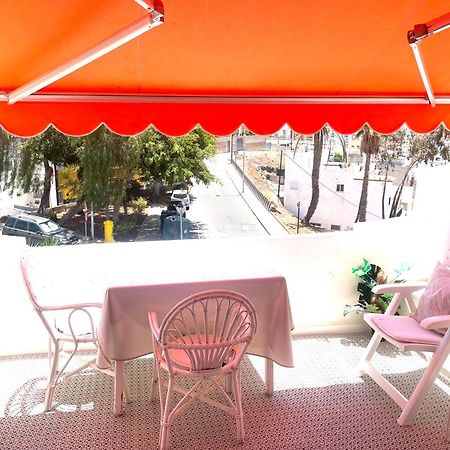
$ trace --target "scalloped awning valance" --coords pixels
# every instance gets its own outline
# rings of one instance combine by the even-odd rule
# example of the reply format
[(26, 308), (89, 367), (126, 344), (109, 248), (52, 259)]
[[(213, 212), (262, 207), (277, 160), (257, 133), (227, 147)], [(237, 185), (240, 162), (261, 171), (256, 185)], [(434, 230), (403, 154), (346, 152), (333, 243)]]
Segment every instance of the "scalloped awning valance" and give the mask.
[(63, 2), (17, 0), (1, 4), (0, 25), (2, 36), (0, 43), (0, 124), (9, 132), (23, 136), (37, 135), (51, 123), (64, 133), (78, 135), (89, 133), (104, 122), (114, 132), (126, 135), (139, 133), (151, 125), (167, 135), (183, 135), (198, 124), (215, 135), (227, 135), (243, 123), (257, 134), (271, 134), (286, 123), (299, 133), (314, 133), (326, 123), (339, 132), (352, 133), (366, 123), (381, 133), (391, 133), (405, 123), (416, 132), (432, 131), (441, 121), (450, 128), (450, 29), (422, 42), (420, 49), (436, 101), (432, 106), (406, 35), (410, 29), (447, 14), (448, 2), (412, 0), (342, 0), (336, 3), (325, 0), (241, 0), (213, 1), (159, 0), (100, 0), (94, 2), (67, 0)]

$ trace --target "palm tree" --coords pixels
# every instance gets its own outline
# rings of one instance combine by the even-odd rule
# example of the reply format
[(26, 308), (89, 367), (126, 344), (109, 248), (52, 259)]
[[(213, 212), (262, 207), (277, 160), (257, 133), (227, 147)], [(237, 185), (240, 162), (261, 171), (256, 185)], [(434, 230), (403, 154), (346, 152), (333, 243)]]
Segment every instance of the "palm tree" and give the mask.
[(320, 192), (319, 187), (320, 168), (322, 156), (323, 149), (325, 140), (328, 135), (328, 131), (325, 127), (314, 135), (314, 147), (313, 166), (311, 175), (311, 179), (312, 191), (310, 204), (306, 215), (303, 222), (307, 225), (310, 225), (310, 221), (318, 205)]
[(449, 159), (449, 152), (448, 139), (450, 136), (450, 132), (441, 124), (431, 133), (424, 135), (417, 134), (413, 137), (409, 153), (409, 164), (407, 167), (403, 177), (394, 195), (391, 207), (390, 217), (397, 217), (401, 215), (402, 209), (398, 206), (400, 205), (403, 188), (412, 170), (420, 163), (427, 163), (433, 161), (435, 156), (440, 155), (447, 160)]
[(371, 130), (368, 126), (366, 126), (356, 135), (362, 137), (361, 146), (361, 153), (365, 155), (365, 160), (364, 173), (362, 185), (361, 194), (358, 210), (355, 222), (365, 222), (366, 220), (367, 205), (369, 174), (371, 157), (379, 151), (381, 139), (379, 134)]

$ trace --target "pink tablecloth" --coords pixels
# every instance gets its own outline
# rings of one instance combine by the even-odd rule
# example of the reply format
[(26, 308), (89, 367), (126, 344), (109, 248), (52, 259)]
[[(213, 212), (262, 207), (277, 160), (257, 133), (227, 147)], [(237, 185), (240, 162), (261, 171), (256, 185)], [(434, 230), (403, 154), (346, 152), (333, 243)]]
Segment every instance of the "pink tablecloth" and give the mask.
[(98, 331), (98, 337), (100, 350), (97, 359), (98, 366), (102, 368), (109, 367), (112, 360), (124, 361), (148, 354), (153, 352), (150, 330), (147, 317), (148, 310), (155, 310), (161, 319), (180, 301), (191, 294), (206, 290), (217, 289), (230, 289), (246, 295), (254, 305), (257, 313), (258, 329), (248, 349), (248, 353), (264, 357), (284, 366), (293, 367), (292, 347), (290, 331), (293, 327), (285, 278), (278, 276), (253, 276), (252, 277), (204, 281), (139, 285), (135, 286), (111, 287), (107, 290), (103, 306), (101, 319)]

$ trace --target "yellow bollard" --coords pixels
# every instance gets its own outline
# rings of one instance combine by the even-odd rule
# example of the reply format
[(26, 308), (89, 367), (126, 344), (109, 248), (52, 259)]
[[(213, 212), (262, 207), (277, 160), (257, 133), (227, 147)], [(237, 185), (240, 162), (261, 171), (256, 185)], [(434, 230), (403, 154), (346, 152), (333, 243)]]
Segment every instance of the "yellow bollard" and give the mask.
[(109, 220), (105, 220), (107, 221), (104, 221), (104, 242), (106, 243), (110, 243), (114, 242), (113, 233), (113, 225), (114, 225), (113, 221)]

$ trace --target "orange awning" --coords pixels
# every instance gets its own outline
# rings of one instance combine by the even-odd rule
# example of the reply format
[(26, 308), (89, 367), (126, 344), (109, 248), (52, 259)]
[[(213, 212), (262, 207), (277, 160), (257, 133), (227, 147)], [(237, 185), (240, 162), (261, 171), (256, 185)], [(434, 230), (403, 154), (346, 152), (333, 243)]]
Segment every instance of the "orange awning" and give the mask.
[[(286, 0), (277, 2), (266, 0), (164, 0), (164, 23), (14, 104), (8, 104), (6, 97), (20, 87), (74, 58), (130, 24), (143, 18), (147, 13), (136, 0), (66, 0), (62, 2), (49, 1), (8, 0), (1, 3), (0, 78), (0, 123), (8, 132), (24, 136), (38, 134), (51, 123), (66, 134), (77, 135), (89, 133), (102, 122), (117, 133), (128, 135), (139, 133), (151, 125), (169, 135), (185, 134), (199, 123), (205, 130), (218, 135), (230, 134), (242, 123), (256, 133), (271, 134), (287, 122), (294, 130), (305, 134), (315, 132), (326, 123), (341, 133), (356, 132), (365, 122), (381, 133), (393, 132), (404, 123), (417, 132), (428, 132), (443, 121), (450, 128), (450, 29), (424, 40), (421, 49), (434, 94), (439, 101), (434, 108), (430, 104), (407, 37), (408, 29), (448, 13), (448, 3), (440, 0), (339, 0)], [(163, 8), (160, 1), (147, 1), (159, 9)]]

